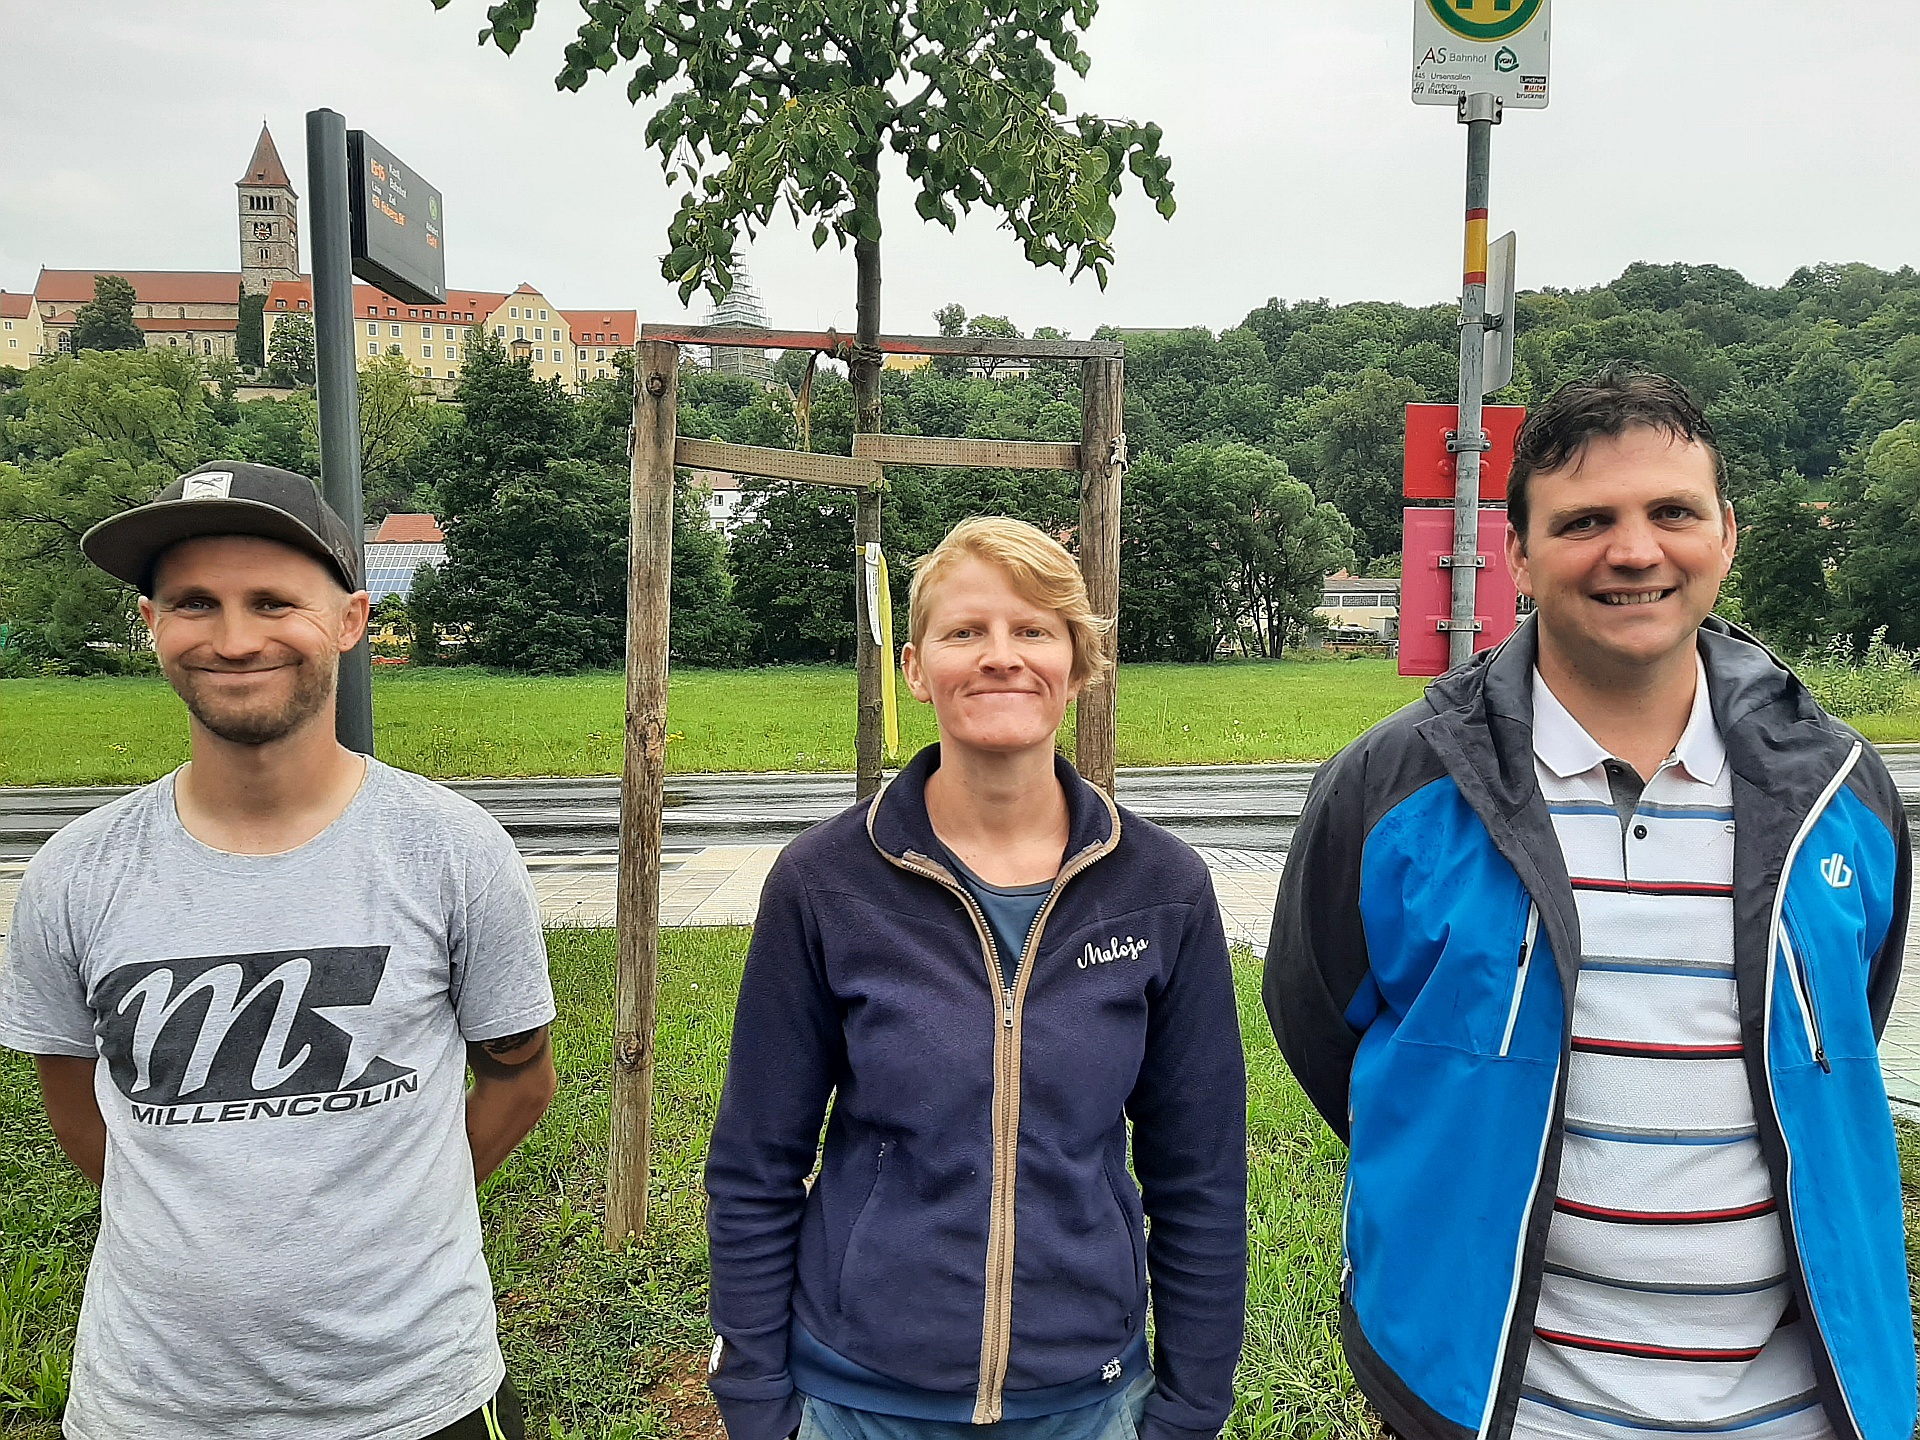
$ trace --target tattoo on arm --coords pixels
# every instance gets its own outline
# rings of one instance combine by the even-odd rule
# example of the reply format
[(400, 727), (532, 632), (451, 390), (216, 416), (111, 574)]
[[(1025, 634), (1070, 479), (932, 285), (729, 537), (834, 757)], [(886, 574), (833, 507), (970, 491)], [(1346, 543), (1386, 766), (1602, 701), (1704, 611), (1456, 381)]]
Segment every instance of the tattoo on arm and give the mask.
[[(541, 1026), (534, 1029), (468, 1044), (469, 1065), (476, 1075), (494, 1079), (513, 1078), (528, 1065), (546, 1056), (550, 1047), (548, 1026)], [(523, 1050), (527, 1053), (511, 1060), (502, 1058)]]

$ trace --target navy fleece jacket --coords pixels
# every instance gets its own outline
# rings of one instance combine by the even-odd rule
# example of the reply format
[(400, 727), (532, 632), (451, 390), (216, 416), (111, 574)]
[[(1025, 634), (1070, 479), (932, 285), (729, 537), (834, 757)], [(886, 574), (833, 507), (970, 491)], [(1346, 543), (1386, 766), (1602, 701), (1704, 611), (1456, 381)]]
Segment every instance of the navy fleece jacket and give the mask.
[(841, 1357), (912, 1388), (972, 1397), (976, 1422), (992, 1421), (1020, 1394), (1099, 1378), (1144, 1333), (1151, 1282), (1157, 1386), (1141, 1425), (1141, 1440), (1210, 1440), (1227, 1420), (1243, 1330), (1246, 1259), (1245, 1079), (1232, 980), (1217, 904), (1205, 866), (1184, 843), (1117, 807), (1060, 760), (1071, 824), (1066, 858), (1013, 991), (1003, 989), (979, 915), (944, 864), (925, 809), (924, 784), (939, 762), (938, 746), (922, 751), (885, 791), (794, 840), (769, 875), (743, 977), (726, 1083), (707, 1163), (712, 1323), (721, 1340), (711, 1383), (733, 1440), (778, 1440), (797, 1426), (800, 1406), (787, 1365), (793, 1324)]

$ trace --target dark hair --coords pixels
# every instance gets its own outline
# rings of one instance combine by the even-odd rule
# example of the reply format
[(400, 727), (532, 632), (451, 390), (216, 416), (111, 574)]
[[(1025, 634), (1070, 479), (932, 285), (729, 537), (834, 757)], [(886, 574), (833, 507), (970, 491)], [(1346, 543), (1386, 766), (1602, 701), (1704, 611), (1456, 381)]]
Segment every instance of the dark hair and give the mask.
[(1725, 468), (1713, 427), (1688, 389), (1673, 378), (1616, 365), (1588, 378), (1566, 383), (1529, 414), (1518, 434), (1508, 488), (1507, 506), (1509, 522), (1525, 541), (1530, 517), (1528, 481), (1535, 472), (1552, 472), (1577, 461), (1585, 446), (1596, 436), (1616, 437), (1636, 425), (1661, 430), (1676, 439), (1703, 444), (1713, 455), (1716, 498), (1725, 503)]

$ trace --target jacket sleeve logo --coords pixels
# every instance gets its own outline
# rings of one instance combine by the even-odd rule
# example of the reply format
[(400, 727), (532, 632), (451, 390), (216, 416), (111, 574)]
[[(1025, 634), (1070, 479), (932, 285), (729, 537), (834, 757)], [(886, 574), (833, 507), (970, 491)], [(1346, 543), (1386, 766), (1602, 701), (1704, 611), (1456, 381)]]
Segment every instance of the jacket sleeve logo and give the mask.
[(137, 1118), (157, 1124), (301, 1116), (377, 1104), (417, 1088), (417, 1072), (379, 1057), (373, 1002), (388, 959), (388, 946), (326, 948), (142, 962), (117, 968), (102, 979), (91, 998), (102, 1052), (116, 1087), (133, 1103)]
[(1841, 853), (1835, 852), (1820, 863), (1820, 873), (1831, 888), (1842, 889), (1850, 887), (1855, 874)]

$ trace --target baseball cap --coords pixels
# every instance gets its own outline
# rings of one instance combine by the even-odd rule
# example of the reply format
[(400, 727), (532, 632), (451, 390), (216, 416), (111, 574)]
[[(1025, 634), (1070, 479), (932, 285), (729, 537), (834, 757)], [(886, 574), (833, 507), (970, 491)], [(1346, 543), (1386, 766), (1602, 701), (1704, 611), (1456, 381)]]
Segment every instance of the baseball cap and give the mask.
[(340, 516), (324, 501), (312, 480), (290, 471), (241, 461), (214, 461), (185, 474), (147, 502), (95, 524), (81, 538), (82, 553), (102, 570), (150, 595), (156, 558), (169, 546), (195, 537), (250, 535), (281, 541), (326, 563), (350, 592), (360, 589), (360, 544)]

